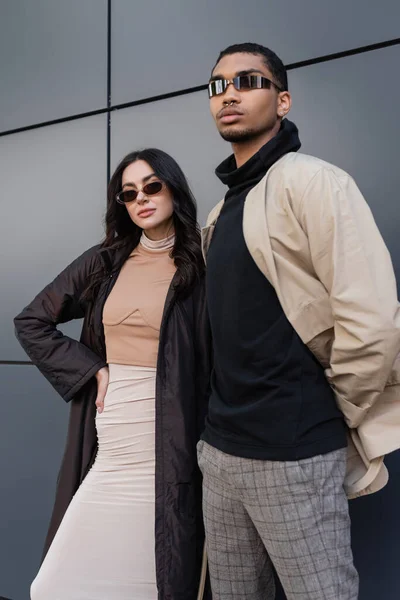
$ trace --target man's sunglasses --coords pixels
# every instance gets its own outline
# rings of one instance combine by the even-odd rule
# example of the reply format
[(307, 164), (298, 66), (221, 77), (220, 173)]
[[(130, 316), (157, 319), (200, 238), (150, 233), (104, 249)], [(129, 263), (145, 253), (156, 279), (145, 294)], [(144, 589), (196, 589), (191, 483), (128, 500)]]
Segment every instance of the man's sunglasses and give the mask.
[(219, 79), (211, 80), (208, 87), (209, 99), (217, 95), (224, 93), (229, 84), (233, 84), (236, 90), (245, 91), (253, 89), (270, 89), (272, 84), (279, 92), (283, 91), (280, 87), (268, 78), (258, 75), (241, 75), (230, 80), (226, 79)]
[(144, 195), (149, 196), (155, 195), (159, 193), (163, 189), (164, 185), (161, 181), (154, 181), (146, 184), (140, 190), (130, 189), (119, 192), (116, 196), (117, 202), (121, 204), (125, 204), (129, 202), (135, 201), (140, 191), (142, 191)]

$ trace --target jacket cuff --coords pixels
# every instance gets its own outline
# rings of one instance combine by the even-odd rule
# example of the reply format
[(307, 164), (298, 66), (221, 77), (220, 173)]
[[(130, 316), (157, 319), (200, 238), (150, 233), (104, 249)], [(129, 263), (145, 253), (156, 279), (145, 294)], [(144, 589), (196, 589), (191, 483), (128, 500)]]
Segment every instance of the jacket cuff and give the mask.
[(100, 360), (78, 381), (64, 396), (64, 401), (69, 402), (84, 385), (102, 368), (107, 366), (107, 362)]

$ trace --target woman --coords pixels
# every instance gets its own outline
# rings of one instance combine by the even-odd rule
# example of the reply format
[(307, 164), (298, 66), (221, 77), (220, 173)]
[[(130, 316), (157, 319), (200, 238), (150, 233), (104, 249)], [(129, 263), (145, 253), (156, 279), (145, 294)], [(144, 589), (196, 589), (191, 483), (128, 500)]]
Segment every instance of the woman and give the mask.
[[(33, 362), (71, 406), (67, 444), (57, 487), (57, 494), (43, 563), (31, 589), (31, 600), (155, 600), (196, 600), (199, 586), (204, 534), (202, 525), (200, 476), (196, 461), (196, 448), (206, 412), (209, 374), (208, 323), (205, 308), (203, 268), (195, 203), (182, 170), (168, 154), (154, 148), (128, 154), (119, 164), (109, 183), (105, 242), (80, 256), (34, 299), (15, 320), (17, 337)], [(57, 331), (57, 324), (84, 317), (80, 343)]]

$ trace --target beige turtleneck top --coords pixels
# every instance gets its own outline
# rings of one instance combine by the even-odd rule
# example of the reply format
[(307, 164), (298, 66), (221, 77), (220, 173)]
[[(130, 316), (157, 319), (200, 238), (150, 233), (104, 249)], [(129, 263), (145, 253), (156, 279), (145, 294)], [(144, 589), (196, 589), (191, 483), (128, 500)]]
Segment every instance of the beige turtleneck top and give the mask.
[(152, 241), (143, 233), (139, 244), (130, 255), (124, 264), (103, 309), (103, 321), (106, 345), (107, 363), (152, 367), (156, 367), (159, 342), (159, 335), (164, 306), (168, 290), (176, 269), (173, 259), (169, 256), (174, 243), (174, 235), (159, 241)]

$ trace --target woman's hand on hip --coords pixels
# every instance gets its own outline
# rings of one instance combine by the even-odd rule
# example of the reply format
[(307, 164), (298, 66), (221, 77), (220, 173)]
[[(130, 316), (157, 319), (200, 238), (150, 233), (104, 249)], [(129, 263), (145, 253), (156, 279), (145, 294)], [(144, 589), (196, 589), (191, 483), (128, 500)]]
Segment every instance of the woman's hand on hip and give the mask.
[(95, 403), (98, 413), (102, 413), (104, 409), (104, 401), (107, 391), (109, 379), (109, 371), (108, 367), (103, 367), (97, 372), (95, 376), (97, 381), (97, 395)]

